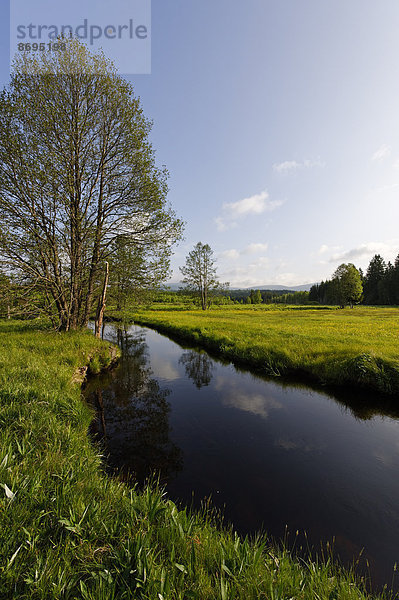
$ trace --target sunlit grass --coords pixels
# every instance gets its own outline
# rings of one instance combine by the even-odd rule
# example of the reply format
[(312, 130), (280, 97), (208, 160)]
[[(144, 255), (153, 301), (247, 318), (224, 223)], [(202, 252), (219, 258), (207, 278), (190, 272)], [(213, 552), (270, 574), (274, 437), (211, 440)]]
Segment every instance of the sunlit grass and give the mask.
[(275, 309), (269, 306), (248, 308), (231, 306), (226, 308), (208, 311), (191, 310), (187, 311), (175, 310), (159, 311), (153, 310), (141, 311), (134, 316), (142, 323), (153, 325), (162, 330), (181, 337), (223, 354), (228, 359), (255, 367), (270, 375), (304, 375), (325, 383), (340, 385), (355, 385), (388, 394), (399, 394), (399, 308), (362, 308), (339, 310), (323, 309)]
[(100, 364), (106, 365), (109, 360), (107, 344), (97, 341), (88, 332), (61, 334), (43, 330), (40, 324), (0, 322), (0, 599), (68, 599), (103, 600), (137, 598), (152, 600), (198, 599), (249, 600), (270, 599), (363, 599), (368, 596), (356, 585), (352, 573), (342, 573), (328, 562), (293, 560), (287, 550), (276, 550), (264, 537), (254, 541), (240, 538), (230, 529), (216, 529), (214, 514), (207, 509), (197, 513), (178, 508), (154, 486), (140, 492), (104, 475), (98, 450), (92, 446), (86, 433), (93, 413), (82, 400), (78, 384), (71, 383), (74, 371), (95, 356)]

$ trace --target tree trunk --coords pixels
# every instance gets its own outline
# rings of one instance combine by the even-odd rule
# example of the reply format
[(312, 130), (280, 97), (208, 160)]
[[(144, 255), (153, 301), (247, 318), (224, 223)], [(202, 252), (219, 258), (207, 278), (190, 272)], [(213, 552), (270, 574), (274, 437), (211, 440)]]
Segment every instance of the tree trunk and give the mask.
[(95, 336), (100, 339), (101, 333), (105, 308), (106, 304), (106, 297), (107, 289), (109, 274), (109, 263), (107, 262), (104, 264), (106, 265), (104, 283), (102, 293), (99, 299), (98, 303), (96, 316), (95, 323)]

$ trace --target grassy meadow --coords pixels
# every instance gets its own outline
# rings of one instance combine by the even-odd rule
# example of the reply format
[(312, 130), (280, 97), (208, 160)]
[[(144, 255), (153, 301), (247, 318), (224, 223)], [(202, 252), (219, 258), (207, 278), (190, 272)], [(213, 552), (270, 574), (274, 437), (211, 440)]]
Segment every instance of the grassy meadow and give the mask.
[(343, 386), (355, 386), (389, 395), (399, 394), (399, 308), (385, 308), (359, 307), (343, 309), (301, 307), (253, 306), (239, 306), (218, 307), (210, 311), (173, 309), (168, 308), (138, 311), (129, 315), (138, 322), (152, 326), (161, 331), (207, 348), (234, 362), (255, 368), (268, 375), (306, 377), (321, 383)]
[[(356, 582), (351, 573), (341, 571), (328, 560), (294, 560), (287, 550), (272, 546), (264, 537), (256, 540), (241, 539), (230, 529), (222, 529), (215, 515), (208, 508), (197, 514), (178, 507), (154, 487), (139, 491), (103, 474), (100, 450), (89, 439), (88, 428), (93, 416), (92, 410), (84, 403), (76, 376), (87, 363), (94, 372), (110, 364), (110, 345), (95, 339), (89, 332), (58, 334), (35, 322), (0, 322), (0, 599), (77, 599), (90, 600), (141, 599), (156, 600), (211, 599), (232, 600), (323, 599), (362, 600), (370, 597)], [(202, 317), (197, 314), (186, 317), (193, 320)]]

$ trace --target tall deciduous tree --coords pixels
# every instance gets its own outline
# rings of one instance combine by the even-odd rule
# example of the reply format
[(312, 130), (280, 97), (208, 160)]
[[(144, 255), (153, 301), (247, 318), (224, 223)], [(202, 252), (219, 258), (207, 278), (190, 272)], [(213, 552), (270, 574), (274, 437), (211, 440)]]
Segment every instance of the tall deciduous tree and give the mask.
[(352, 307), (361, 300), (363, 289), (360, 273), (352, 263), (347, 264), (341, 264), (336, 270), (332, 278), (333, 292), (336, 301), (342, 308), (348, 304)]
[(114, 67), (102, 54), (94, 55), (76, 40), (66, 40), (66, 51), (54, 53), (23, 54), (15, 61), (10, 87), (2, 92), (0, 100), (0, 261), (7, 272), (17, 272), (34, 285), (43, 296), (47, 311), (57, 318), (59, 327), (67, 330), (86, 325), (98, 297), (103, 293), (105, 263), (109, 262), (115, 240), (122, 235), (131, 248), (135, 247), (144, 253), (155, 246), (168, 250), (181, 234), (182, 225), (167, 204), (167, 171), (156, 167), (153, 150), (148, 140), (151, 124), (144, 116), (139, 101), (134, 95), (132, 85), (118, 75)]
[(11, 318), (11, 313), (13, 302), (13, 295), (14, 297), (12, 282), (7, 275), (0, 271), (0, 316), (4, 317)]
[(251, 304), (261, 304), (263, 300), (262, 297), (260, 290), (251, 290), (250, 292), (250, 296)]
[[(222, 286), (218, 280), (216, 273), (215, 262), (213, 256), (213, 252), (209, 245), (198, 242), (192, 251), (187, 256), (185, 266), (179, 268), (184, 277), (182, 281), (187, 287), (187, 288), (200, 296), (201, 308), (204, 310), (208, 309), (210, 305), (212, 296), (221, 290)], [(223, 287), (228, 287), (226, 283)]]

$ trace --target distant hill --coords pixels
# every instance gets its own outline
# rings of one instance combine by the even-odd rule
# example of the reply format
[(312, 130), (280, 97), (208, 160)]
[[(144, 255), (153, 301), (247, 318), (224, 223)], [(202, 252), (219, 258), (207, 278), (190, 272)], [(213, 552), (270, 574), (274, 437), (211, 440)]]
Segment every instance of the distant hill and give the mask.
[[(268, 285), (256, 286), (246, 288), (234, 287), (229, 288), (232, 290), (252, 290), (250, 289), (269, 290), (273, 291), (276, 290), (281, 291), (283, 290), (288, 292), (295, 291), (309, 291), (313, 284), (314, 283), (305, 284), (297, 286)], [(164, 286), (164, 287), (169, 289), (173, 291), (176, 291), (184, 285), (180, 283), (171, 283)]]
[(292, 286), (270, 285), (264, 285), (251, 288), (244, 288), (246, 289), (273, 290), (301, 291), (309, 291), (312, 286), (316, 284), (313, 283), (308, 283), (310, 284), (305, 284), (297, 286)]
[(168, 289), (172, 291), (176, 291), (183, 287), (183, 284), (179, 283), (167, 283), (162, 286), (163, 289)]

